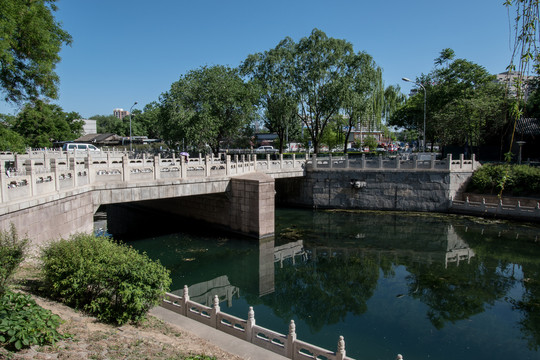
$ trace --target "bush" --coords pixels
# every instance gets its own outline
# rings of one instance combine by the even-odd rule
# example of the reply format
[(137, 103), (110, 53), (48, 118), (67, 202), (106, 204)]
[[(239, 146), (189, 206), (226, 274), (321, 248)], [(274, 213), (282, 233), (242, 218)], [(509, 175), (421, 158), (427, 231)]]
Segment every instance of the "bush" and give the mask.
[(503, 194), (514, 196), (536, 196), (540, 195), (540, 169), (526, 165), (493, 165), (489, 164), (483, 166), (474, 172), (471, 181), (467, 187), (467, 191), (489, 194), (499, 194), (503, 189)]
[(42, 256), (44, 275), (44, 279), (51, 296), (69, 305), (86, 311), (103, 321), (119, 324), (123, 324), (130, 321), (138, 322), (144, 318), (148, 310), (159, 303), (170, 285), (171, 281), (168, 270), (157, 261), (152, 260), (128, 246), (119, 244), (108, 238), (89, 235), (79, 234), (68, 240), (63, 239), (51, 244), (44, 249)]
[(28, 243), (28, 239), (19, 239), (19, 238), (14, 225), (12, 224), (9, 231), (1, 231), (0, 234), (0, 296), (5, 292), (7, 283), (12, 274), (24, 259), (24, 252)]
[(30, 296), (6, 290), (0, 297), (0, 343), (5, 344), (18, 350), (24, 347), (35, 345), (53, 344), (64, 337), (56, 330), (60, 324), (60, 318), (50, 311), (39, 307)]

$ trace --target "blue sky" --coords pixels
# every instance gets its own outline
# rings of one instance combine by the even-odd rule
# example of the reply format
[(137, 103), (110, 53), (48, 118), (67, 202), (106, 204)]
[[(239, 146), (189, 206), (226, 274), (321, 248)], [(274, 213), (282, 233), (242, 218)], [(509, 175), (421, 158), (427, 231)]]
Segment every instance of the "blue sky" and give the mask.
[[(419, 0), (354, 1), (350, 0), (321, 1), (317, 0), (230, 1), (204, 0), (193, 1), (173, 0), (58, 0), (55, 17), (73, 37), (73, 44), (61, 50), (62, 60), (56, 70), (60, 78), (60, 98), (55, 102), (67, 112), (75, 111), (86, 117), (111, 114), (114, 108), (129, 109), (136, 100), (140, 110), (148, 103), (159, 100), (159, 96), (170, 89), (171, 84), (189, 71), (205, 65), (225, 65), (236, 67), (250, 54), (269, 50), (287, 35), (296, 41), (309, 35), (313, 28), (321, 29), (330, 37), (345, 39), (353, 44), (355, 51), (367, 51), (383, 69), (385, 86), (399, 84), (404, 93), (408, 93), (412, 84), (402, 82), (401, 77), (414, 78), (433, 69), (433, 62), (443, 48), (452, 48), (458, 58), (464, 58), (483, 66), (493, 74), (503, 72), (510, 61), (511, 49), (510, 37), (513, 13), (508, 14), (502, 0), (455, 0), (451, 1)], [(0, 101), (0, 113), (14, 114), (18, 109)]]

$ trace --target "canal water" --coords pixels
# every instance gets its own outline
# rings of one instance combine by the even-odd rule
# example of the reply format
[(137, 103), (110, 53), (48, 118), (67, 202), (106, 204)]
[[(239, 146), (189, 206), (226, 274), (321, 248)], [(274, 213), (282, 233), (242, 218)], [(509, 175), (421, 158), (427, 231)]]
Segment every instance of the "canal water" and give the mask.
[(347, 355), (356, 359), (393, 359), (399, 352), (407, 359), (467, 360), (488, 359), (540, 359), (540, 226), (447, 215), (349, 211), (318, 211), (291, 209), (276, 209), (276, 237), (260, 242), (206, 230), (187, 229), (177, 233), (140, 239), (124, 239), (135, 248), (144, 251), (170, 269), (173, 281), (171, 290), (181, 296), (183, 285), (188, 285), (191, 299), (209, 306), (214, 295), (219, 295), (221, 311), (246, 319), (249, 306), (253, 306), (258, 325), (286, 334), (290, 320), (295, 320), (298, 339), (335, 351), (339, 335), (345, 336)]

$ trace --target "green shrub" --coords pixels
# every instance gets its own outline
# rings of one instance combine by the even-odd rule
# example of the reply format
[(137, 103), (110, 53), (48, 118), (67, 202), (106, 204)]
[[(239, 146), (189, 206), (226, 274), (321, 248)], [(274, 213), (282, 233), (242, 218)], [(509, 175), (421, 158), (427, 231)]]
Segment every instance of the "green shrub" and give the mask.
[(15, 270), (24, 259), (24, 252), (28, 243), (28, 239), (19, 239), (15, 226), (11, 223), (10, 231), (0, 231), (0, 295), (2, 295), (6, 289), (7, 282)]
[(130, 247), (119, 244), (108, 238), (89, 235), (79, 234), (68, 240), (63, 239), (59, 241), (52, 243), (43, 250), (42, 256), (44, 275), (44, 279), (50, 295), (71, 306), (82, 309), (92, 314), (102, 321), (119, 324), (123, 324), (130, 321), (137, 322), (143, 319), (150, 308), (158, 304), (170, 285), (169, 271), (162, 266), (158, 261), (154, 261)]
[(536, 196), (540, 195), (540, 169), (526, 165), (495, 165), (487, 164), (475, 171), (467, 188), (467, 191), (489, 194), (499, 194), (503, 189), (503, 194), (515, 196)]
[(0, 343), (19, 350), (24, 347), (28, 347), (34, 345), (43, 345), (56, 342), (64, 337), (56, 330), (60, 324), (60, 318), (50, 311), (39, 307), (30, 296), (6, 290), (0, 297)]

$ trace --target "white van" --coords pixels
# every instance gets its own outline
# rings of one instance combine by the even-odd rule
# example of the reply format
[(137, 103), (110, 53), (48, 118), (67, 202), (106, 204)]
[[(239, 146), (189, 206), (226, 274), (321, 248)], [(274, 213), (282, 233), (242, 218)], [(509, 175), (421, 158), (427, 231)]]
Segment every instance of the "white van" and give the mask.
[(65, 143), (62, 148), (63, 151), (100, 151), (100, 149), (95, 146), (91, 144), (81, 143)]

